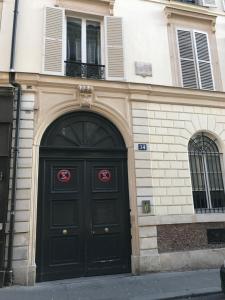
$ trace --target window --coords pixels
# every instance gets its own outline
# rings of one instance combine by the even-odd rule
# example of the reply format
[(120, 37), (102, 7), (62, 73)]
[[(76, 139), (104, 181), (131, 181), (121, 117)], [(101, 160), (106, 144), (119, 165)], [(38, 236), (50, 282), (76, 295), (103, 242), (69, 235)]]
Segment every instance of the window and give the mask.
[(215, 141), (203, 133), (197, 135), (190, 140), (188, 148), (191, 174), (192, 185), (194, 206), (197, 213), (206, 212), (218, 212), (225, 211), (225, 197), (224, 188), (221, 165), (221, 155), (215, 142)]
[(208, 90), (223, 90), (217, 47), (217, 41), (215, 33), (215, 26), (217, 17), (205, 10), (200, 10), (196, 5), (188, 5), (181, 3), (176, 3), (167, 5), (164, 10), (167, 18), (167, 24), (169, 48), (171, 65), (172, 85), (186, 88)]
[[(82, 1), (82, 11), (76, 11), (76, 1), (71, 1), (70, 6), (74, 5), (74, 9), (70, 7), (45, 7), (44, 12), (44, 28), (43, 51), (42, 72), (49, 75), (64, 76), (99, 79), (104, 79), (122, 81), (124, 80), (124, 65), (122, 23), (122, 18), (106, 15), (105, 16), (99, 15), (93, 16), (94, 20), (83, 17), (70, 17), (74, 15), (79, 16), (84, 14), (83, 8), (86, 6), (87, 15), (89, 5), (93, 5), (93, 8), (98, 9), (102, 7), (104, 1), (98, 1), (92, 4), (91, 1)], [(67, 1), (62, 1), (62, 4), (68, 5)]]
[(66, 74), (70, 76), (80, 77), (85, 78), (93, 78), (102, 79), (104, 75), (104, 67), (101, 63), (101, 27), (100, 22), (92, 21), (84, 19), (68, 18), (67, 23), (67, 49), (66, 70)]
[(182, 79), (182, 83), (183, 87), (198, 89), (210, 90), (214, 90), (214, 86), (212, 72), (210, 53), (208, 42), (208, 38), (207, 33), (191, 30), (177, 29), (177, 38), (179, 53), (179, 57)]

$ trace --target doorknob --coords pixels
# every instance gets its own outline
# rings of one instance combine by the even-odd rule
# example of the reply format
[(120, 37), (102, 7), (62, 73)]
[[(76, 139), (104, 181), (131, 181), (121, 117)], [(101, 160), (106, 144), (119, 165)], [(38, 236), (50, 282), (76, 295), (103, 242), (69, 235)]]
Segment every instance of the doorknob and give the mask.
[(67, 229), (63, 229), (62, 232), (63, 235), (67, 235), (68, 233)]
[(104, 230), (107, 234), (109, 232), (109, 228), (105, 227)]
[(0, 171), (0, 181), (3, 181), (4, 177), (4, 175), (3, 171)]

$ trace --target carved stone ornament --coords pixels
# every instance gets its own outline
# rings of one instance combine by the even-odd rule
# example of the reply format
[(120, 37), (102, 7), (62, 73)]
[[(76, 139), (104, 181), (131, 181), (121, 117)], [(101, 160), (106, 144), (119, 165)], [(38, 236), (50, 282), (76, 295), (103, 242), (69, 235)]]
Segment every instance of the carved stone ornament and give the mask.
[(113, 13), (115, 0), (110, 0), (109, 9), (110, 7), (110, 15), (113, 16)]
[(78, 87), (79, 93), (79, 99), (80, 105), (81, 107), (85, 107), (90, 108), (93, 102), (94, 90), (92, 86), (86, 85), (79, 85), (79, 89)]

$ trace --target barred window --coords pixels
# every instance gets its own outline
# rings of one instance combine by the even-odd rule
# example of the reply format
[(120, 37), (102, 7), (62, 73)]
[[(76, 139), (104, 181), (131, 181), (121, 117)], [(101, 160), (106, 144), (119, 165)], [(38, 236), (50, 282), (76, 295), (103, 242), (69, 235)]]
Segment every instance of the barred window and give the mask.
[(214, 139), (209, 138), (206, 134), (202, 133), (195, 136), (189, 142), (189, 146), (188, 146), (190, 166), (192, 184), (193, 198), (195, 210), (197, 213), (220, 212), (225, 212), (225, 198), (224, 187), (221, 164), (221, 155)]

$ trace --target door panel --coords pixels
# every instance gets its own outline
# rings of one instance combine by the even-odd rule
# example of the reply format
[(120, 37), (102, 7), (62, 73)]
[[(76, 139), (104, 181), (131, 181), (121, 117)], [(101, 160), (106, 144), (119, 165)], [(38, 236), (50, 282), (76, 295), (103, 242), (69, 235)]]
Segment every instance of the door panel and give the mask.
[(37, 255), (38, 277), (38, 281), (68, 278), (72, 277), (121, 273), (130, 271), (130, 246), (128, 194), (126, 189), (127, 183), (125, 163), (124, 159), (95, 159), (77, 159), (57, 159), (53, 160), (47, 159), (43, 159), (40, 170), (40, 175), (42, 191), (40, 199), (41, 203), (38, 216), (40, 245)]
[(83, 197), (82, 192), (83, 180), (84, 162), (71, 160), (43, 160), (43, 169), (39, 171), (44, 175), (42, 183), (43, 185), (43, 198), (41, 211), (39, 210), (39, 234), (41, 240), (37, 259), (38, 271), (38, 281), (66, 278), (83, 275), (84, 273), (84, 263), (83, 220), (82, 215), (83, 205), (82, 201)]
[(128, 272), (130, 267), (129, 264), (130, 255), (129, 242), (129, 214), (128, 195), (126, 190), (125, 192), (126, 180), (126, 172), (123, 160), (105, 160), (92, 161), (87, 161), (87, 171), (90, 189), (88, 198), (90, 202), (90, 220), (92, 229), (89, 235), (87, 251), (88, 268), (87, 273), (92, 275), (105, 274), (110, 274), (122, 272)]

